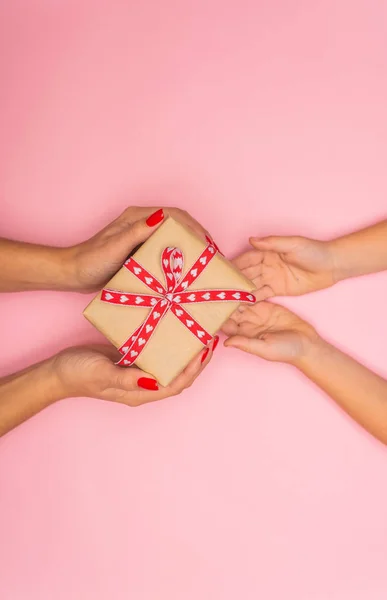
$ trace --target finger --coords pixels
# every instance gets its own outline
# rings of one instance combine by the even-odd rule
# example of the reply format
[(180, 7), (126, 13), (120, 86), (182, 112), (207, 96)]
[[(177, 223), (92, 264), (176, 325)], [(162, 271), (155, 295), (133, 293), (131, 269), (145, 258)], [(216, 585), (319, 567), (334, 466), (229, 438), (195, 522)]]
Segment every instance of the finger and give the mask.
[(111, 382), (111, 387), (115, 387), (127, 391), (141, 390), (154, 391), (159, 391), (159, 385), (156, 379), (147, 373), (135, 367), (120, 367), (115, 364), (122, 356), (114, 346), (103, 344), (93, 344), (86, 347), (90, 350), (94, 350), (107, 357), (112, 363), (109, 367)]
[(263, 262), (258, 264), (250, 267), (243, 268), (245, 269), (240, 269), (243, 275), (249, 280), (254, 282), (255, 286), (258, 287), (264, 284), (265, 276), (267, 277), (267, 272), (263, 268)]
[(254, 290), (254, 295), (256, 299), (257, 303), (259, 303), (270, 298), (275, 296), (276, 295), (271, 287), (267, 285), (263, 285), (262, 287), (255, 291)]
[(156, 379), (151, 375), (135, 367), (124, 368), (116, 365), (111, 365), (114, 369), (114, 378), (112, 382), (112, 387), (123, 390), (127, 392), (134, 391), (155, 392), (159, 391), (160, 387)]
[(123, 233), (126, 237), (128, 241), (128, 251), (129, 251), (146, 241), (152, 234), (165, 220), (165, 214), (163, 209), (159, 208), (146, 217), (139, 219), (128, 227)]
[(252, 354), (265, 358), (266, 356), (266, 345), (265, 341), (255, 338), (250, 338), (242, 336), (234, 336), (227, 339), (223, 344), (227, 347), (232, 347), (246, 352)]
[[(207, 349), (204, 349), (194, 358), (184, 370), (172, 383), (169, 387), (171, 394), (175, 395), (181, 393), (185, 389), (191, 386), (194, 381), (198, 376), (201, 372), (205, 365), (210, 361), (211, 357), (211, 352), (206, 352)], [(202, 362), (203, 357), (206, 359)]]
[[(185, 389), (191, 386), (194, 381), (210, 361), (212, 357), (214, 344), (217, 345), (217, 340), (214, 343), (207, 354), (205, 349), (199, 353), (199, 355), (193, 359), (185, 369), (168, 387), (161, 387), (153, 377), (137, 368), (131, 367), (126, 369), (112, 365), (112, 367), (120, 372), (112, 383), (112, 387), (107, 392), (113, 400), (132, 406), (139, 406), (143, 404), (161, 400), (179, 394)], [(217, 335), (215, 339), (219, 339)]]
[[(173, 218), (194, 231), (196, 233), (202, 238), (205, 239), (206, 235), (210, 235), (208, 231), (187, 212), (178, 208), (170, 207), (163, 207), (164, 220), (169, 216)], [(139, 220), (145, 220), (160, 209), (160, 207), (129, 207), (123, 213), (120, 218), (130, 224), (134, 224)]]
[(293, 251), (299, 243), (300, 238), (295, 236), (267, 236), (269, 237), (259, 238), (254, 237), (250, 238), (250, 242), (252, 246), (258, 250), (268, 250), (276, 252), (285, 253)]
[(197, 221), (190, 215), (187, 211), (176, 208), (167, 208), (166, 211), (168, 214), (170, 216), (189, 228), (193, 230), (200, 238), (206, 239), (206, 236), (212, 237), (210, 233)]
[(233, 336), (237, 334), (238, 330), (238, 324), (236, 320), (234, 317), (230, 317), (224, 324), (222, 328), (222, 332), (227, 336)]
[(219, 336), (216, 336), (210, 346), (203, 349), (188, 365), (184, 370), (171, 384), (169, 388), (165, 388), (165, 392), (169, 392), (169, 395), (175, 395), (180, 393), (185, 389), (191, 386), (192, 384), (212, 359), (213, 352), (217, 345), (219, 340)]
[(121, 355), (118, 351), (113, 345), (103, 344), (91, 344), (87, 346), (87, 349), (92, 350), (98, 352), (102, 354), (111, 360), (113, 363), (118, 361), (121, 357)]
[(240, 320), (241, 322), (245, 321), (249, 321), (255, 324), (266, 324), (276, 309), (276, 308), (281, 306), (274, 303), (266, 301), (262, 301), (252, 306), (247, 308), (243, 314)]
[(238, 269), (242, 270), (246, 269), (250, 267), (255, 267), (263, 262), (263, 253), (255, 250), (251, 250), (244, 253), (233, 259), (233, 263)]

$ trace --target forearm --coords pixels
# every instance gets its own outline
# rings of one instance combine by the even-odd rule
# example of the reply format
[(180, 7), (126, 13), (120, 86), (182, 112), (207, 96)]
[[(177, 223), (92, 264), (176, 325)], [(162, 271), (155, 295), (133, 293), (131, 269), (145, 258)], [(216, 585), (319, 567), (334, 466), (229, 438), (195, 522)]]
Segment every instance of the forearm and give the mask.
[(0, 238), (0, 292), (13, 292), (31, 290), (72, 290), (73, 272), (72, 248), (56, 248), (13, 241)]
[(387, 219), (375, 225), (342, 237), (332, 241), (330, 244), (334, 261), (334, 266), (337, 280), (349, 278), (377, 272), (387, 270)]
[(10, 376), (0, 379), (0, 436), (4, 434), (42, 410), (56, 401), (65, 397), (64, 391), (59, 380), (56, 376), (54, 365), (54, 359), (49, 359)]
[(355, 420), (373, 435), (387, 445), (387, 381), (377, 375), (353, 359), (325, 341), (320, 340), (312, 344), (311, 349), (297, 366), (304, 374), (335, 400), (340, 407), (344, 410)]

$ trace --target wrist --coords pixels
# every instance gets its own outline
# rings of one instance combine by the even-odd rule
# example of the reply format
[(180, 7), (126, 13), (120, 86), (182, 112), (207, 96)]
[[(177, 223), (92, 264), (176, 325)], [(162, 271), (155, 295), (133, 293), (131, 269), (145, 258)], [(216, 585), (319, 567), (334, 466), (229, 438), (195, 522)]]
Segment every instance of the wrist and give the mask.
[(52, 358), (52, 362), (55, 384), (56, 388), (63, 398), (88, 396), (88, 387), (87, 383), (94, 383), (87, 376), (85, 369), (86, 365), (83, 359), (82, 347), (70, 347), (62, 350)]
[(318, 334), (315, 330), (313, 335), (308, 336), (304, 344), (304, 351), (295, 363), (295, 365), (299, 370), (305, 374), (315, 366), (320, 363), (326, 355), (331, 353), (332, 346)]
[(72, 247), (60, 248), (55, 249), (57, 253), (56, 256), (56, 260), (58, 265), (59, 281), (60, 289), (64, 291), (82, 291), (78, 278), (77, 269), (77, 246), (70, 246)]
[(343, 268), (341, 263), (340, 248), (340, 238), (337, 238), (330, 241), (326, 242), (328, 246), (332, 264), (332, 278), (335, 284), (339, 282), (345, 278), (345, 276), (343, 272)]
[(0, 429), (0, 436), (6, 433), (24, 421), (58, 401), (66, 397), (65, 393), (56, 376), (53, 367), (53, 360), (49, 359), (38, 364), (32, 365), (21, 371), (7, 376), (0, 381), (1, 408)]
[(366, 248), (360, 253), (356, 250), (356, 246), (354, 246), (352, 237), (351, 235), (337, 238), (329, 242), (331, 250), (334, 269), (334, 277), (336, 282), (366, 274), (368, 272), (374, 272), (371, 270), (369, 271), (362, 266), (362, 255), (364, 255)]
[(46, 394), (50, 404), (68, 397), (68, 392), (64, 383), (60, 378), (57, 366), (57, 355), (56, 355), (39, 364), (37, 367), (39, 380), (45, 382)]

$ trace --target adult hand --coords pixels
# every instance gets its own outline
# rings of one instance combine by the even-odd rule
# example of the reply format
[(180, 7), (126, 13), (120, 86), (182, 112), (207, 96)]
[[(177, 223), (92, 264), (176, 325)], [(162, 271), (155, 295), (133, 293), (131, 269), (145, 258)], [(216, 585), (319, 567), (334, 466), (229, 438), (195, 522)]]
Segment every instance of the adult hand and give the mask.
[(238, 311), (227, 321), (223, 328), (224, 333), (229, 336), (224, 345), (228, 347), (234, 347), (256, 355), (267, 360), (284, 362), (296, 364), (303, 360), (318, 342), (320, 338), (312, 326), (284, 307), (268, 302), (260, 302), (253, 306), (246, 308), (242, 312)]
[(233, 262), (240, 269), (244, 275), (253, 281), (257, 288), (255, 295), (258, 301), (275, 296), (293, 296), (300, 295), (328, 287), (336, 282), (334, 259), (332, 248), (329, 242), (324, 242), (301, 237), (272, 237), (263, 238), (251, 238), (250, 242), (254, 249), (240, 255)]
[(72, 266), (72, 282), (71, 287), (76, 291), (87, 293), (100, 290), (120, 268), (130, 253), (150, 236), (164, 220), (168, 215), (190, 228), (203, 238), (209, 233), (185, 211), (175, 208), (160, 209), (148, 207), (129, 207), (114, 221), (90, 239), (69, 249), (69, 260)]
[(61, 352), (54, 358), (53, 365), (56, 382), (57, 395), (61, 397), (90, 397), (122, 403), (133, 407), (179, 394), (191, 385), (211, 360), (214, 348), (216, 347), (218, 338), (215, 338), (210, 348), (203, 349), (198, 356), (194, 358), (181, 374), (168, 387), (161, 387), (153, 377), (135, 367), (124, 368), (116, 366), (114, 362), (119, 356), (117, 351), (111, 346), (90, 346), (69, 348)]

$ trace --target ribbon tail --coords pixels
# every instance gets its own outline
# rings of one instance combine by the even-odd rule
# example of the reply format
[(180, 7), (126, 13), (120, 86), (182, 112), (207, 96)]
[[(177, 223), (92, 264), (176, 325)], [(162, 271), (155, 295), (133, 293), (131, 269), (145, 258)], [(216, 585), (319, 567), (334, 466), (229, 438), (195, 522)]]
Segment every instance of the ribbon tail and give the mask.
[(168, 302), (164, 299), (161, 299), (150, 312), (145, 320), (120, 348), (119, 351), (124, 355), (116, 364), (120, 366), (131, 366), (139, 357), (165, 314), (169, 308)]
[(179, 304), (173, 303), (171, 307), (171, 311), (188, 330), (205, 346), (209, 344), (214, 337), (209, 333), (181, 306)]
[(176, 296), (179, 304), (192, 304), (210, 302), (222, 302), (247, 303), (252, 304), (257, 301), (252, 293), (235, 289), (221, 289), (207, 290), (197, 290), (185, 292), (181, 292), (174, 297), (174, 301), (176, 302)]

